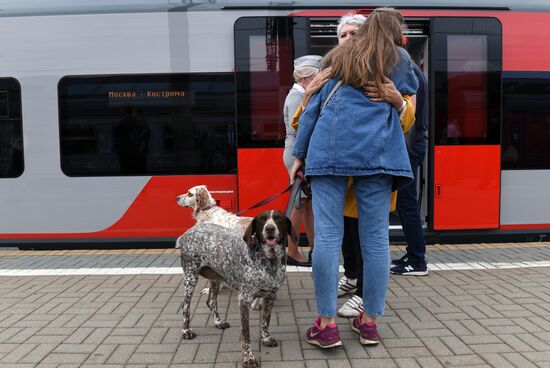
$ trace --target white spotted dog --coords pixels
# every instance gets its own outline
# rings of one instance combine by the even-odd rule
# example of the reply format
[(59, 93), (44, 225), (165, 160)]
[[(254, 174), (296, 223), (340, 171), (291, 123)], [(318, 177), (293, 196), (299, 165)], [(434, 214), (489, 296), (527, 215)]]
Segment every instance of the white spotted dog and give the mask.
[(240, 307), (241, 327), (241, 356), (243, 367), (259, 367), (251, 348), (249, 325), (249, 315), (252, 302), (256, 298), (264, 298), (264, 306), (260, 314), (261, 335), (261, 343), (265, 346), (273, 347), (279, 344), (269, 333), (269, 328), (274, 296), (286, 277), (286, 245), (289, 233), (296, 242), (297, 234), (292, 228), (291, 220), (279, 211), (264, 211), (255, 217), (243, 235), (235, 230), (213, 224), (203, 223), (195, 225), (180, 237), (177, 241), (178, 248), (181, 248), (181, 259), (184, 281), (183, 322), (182, 339), (193, 339), (196, 335), (190, 327), (190, 315), (191, 299), (200, 275), (209, 279), (211, 283), (207, 304), (214, 318), (215, 327), (222, 329), (228, 328), (229, 324), (220, 318), (217, 309), (217, 297), (221, 281), (237, 292)]
[(211, 223), (234, 229), (240, 231), (244, 234), (245, 230), (252, 221), (252, 217), (241, 217), (227, 211), (221, 207), (217, 206), (215, 201), (205, 185), (199, 185), (189, 189), (187, 193), (177, 196), (176, 200), (178, 204), (183, 207), (189, 207), (193, 209), (193, 218), (196, 220), (197, 224), (204, 223)]

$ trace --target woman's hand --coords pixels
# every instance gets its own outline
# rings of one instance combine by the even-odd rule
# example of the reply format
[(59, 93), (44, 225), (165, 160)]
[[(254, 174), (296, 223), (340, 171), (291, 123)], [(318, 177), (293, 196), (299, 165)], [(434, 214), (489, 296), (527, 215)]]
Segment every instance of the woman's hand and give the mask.
[(380, 91), (373, 82), (369, 82), (366, 86), (363, 87), (366, 95), (370, 98), (371, 101), (378, 102), (387, 102), (393, 105), (396, 109), (400, 109), (403, 105), (404, 100), (400, 92), (396, 88), (393, 82), (389, 78), (385, 77), (384, 83), (385, 91)]
[(323, 70), (315, 76), (307, 86), (306, 85), (304, 96), (302, 103), (302, 108), (303, 106), (304, 110), (312, 96), (320, 90), (327, 82), (331, 75), (331, 66)]
[(312, 95), (318, 92), (324, 85), (327, 82), (331, 75), (331, 67), (328, 67), (323, 70), (315, 76), (307, 86), (305, 90), (307, 94), (308, 93)]
[(298, 171), (302, 170), (304, 166), (304, 160), (299, 158), (295, 158), (290, 174), (291, 183), (293, 184), (294, 182)]

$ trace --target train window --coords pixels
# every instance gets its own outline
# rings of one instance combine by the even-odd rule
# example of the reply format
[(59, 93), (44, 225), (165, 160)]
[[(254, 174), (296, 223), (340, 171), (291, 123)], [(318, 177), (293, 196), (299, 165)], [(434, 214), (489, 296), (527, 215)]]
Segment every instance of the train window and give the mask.
[(234, 77), (232, 73), (217, 74), (124, 75), (112, 76), (66, 76), (58, 84), (59, 102), (61, 167), (67, 176), (121, 176), (146, 175), (227, 174), (236, 171), (236, 154), (234, 88)]
[(294, 53), (293, 48), (293, 30), (294, 22), (292, 17), (245, 17), (237, 20), (235, 24), (235, 47), (237, 98), (238, 141), (240, 148), (261, 147), (284, 147), (285, 129), (282, 112), (285, 98), (293, 82), (292, 77)]
[(434, 26), (438, 31), (434, 32), (433, 43), (434, 59), (433, 68), (435, 75), (434, 91), (435, 101), (435, 145), (445, 145), (498, 144), (500, 140), (500, 102), (501, 80), (501, 56), (500, 25), (497, 20), (489, 18), (474, 19), (470, 18), (455, 19), (452, 26), (445, 18), (434, 20)]
[(23, 140), (22, 127), (21, 98), (21, 89), (19, 84), (14, 78), (0, 78), (0, 178), (12, 178), (19, 177), (24, 172)]
[(502, 169), (550, 169), (550, 72), (506, 72), (503, 78), (503, 121), (502, 144)]
[(451, 141), (455, 139), (466, 138), (483, 138), (487, 133), (487, 82), (486, 78), (487, 68), (487, 37), (483, 35), (448, 35), (448, 98), (455, 103), (450, 104), (447, 117), (447, 126), (445, 127), (444, 138)]

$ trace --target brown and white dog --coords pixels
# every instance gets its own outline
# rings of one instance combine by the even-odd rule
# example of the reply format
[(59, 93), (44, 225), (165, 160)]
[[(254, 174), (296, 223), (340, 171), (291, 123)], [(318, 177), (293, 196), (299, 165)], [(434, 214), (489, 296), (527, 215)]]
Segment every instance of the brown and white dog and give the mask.
[(221, 207), (217, 206), (215, 200), (213, 199), (206, 186), (200, 184), (189, 189), (187, 193), (177, 196), (176, 200), (178, 204), (183, 207), (189, 207), (193, 209), (193, 218), (196, 220), (197, 224), (204, 223), (211, 223), (216, 224), (240, 231), (244, 234), (245, 230), (252, 221), (252, 217), (241, 217), (227, 211)]
[(286, 277), (286, 255), (285, 248), (289, 233), (296, 242), (297, 237), (290, 220), (279, 211), (264, 211), (254, 218), (243, 235), (233, 229), (214, 224), (206, 223), (197, 224), (181, 236), (176, 242), (181, 250), (181, 261), (184, 279), (183, 322), (182, 335), (184, 339), (193, 339), (196, 335), (190, 327), (190, 309), (192, 296), (200, 275), (210, 280), (211, 285), (206, 303), (213, 314), (216, 327), (222, 329), (229, 327), (228, 323), (220, 318), (217, 309), (217, 296), (221, 281), (237, 292), (240, 307), (241, 323), (241, 354), (243, 367), (257, 367), (258, 365), (251, 348), (249, 326), (249, 315), (252, 302), (256, 298), (264, 298), (264, 307), (261, 312), (261, 343), (266, 346), (278, 346), (277, 342), (268, 332), (274, 296)]

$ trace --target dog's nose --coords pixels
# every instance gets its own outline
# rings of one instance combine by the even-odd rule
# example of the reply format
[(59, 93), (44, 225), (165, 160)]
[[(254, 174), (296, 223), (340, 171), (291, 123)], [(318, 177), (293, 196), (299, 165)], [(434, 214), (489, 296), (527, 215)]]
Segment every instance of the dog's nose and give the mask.
[(273, 225), (271, 224), (267, 224), (269, 225), (266, 225), (265, 229), (266, 233), (274, 233), (276, 229), (277, 228)]

